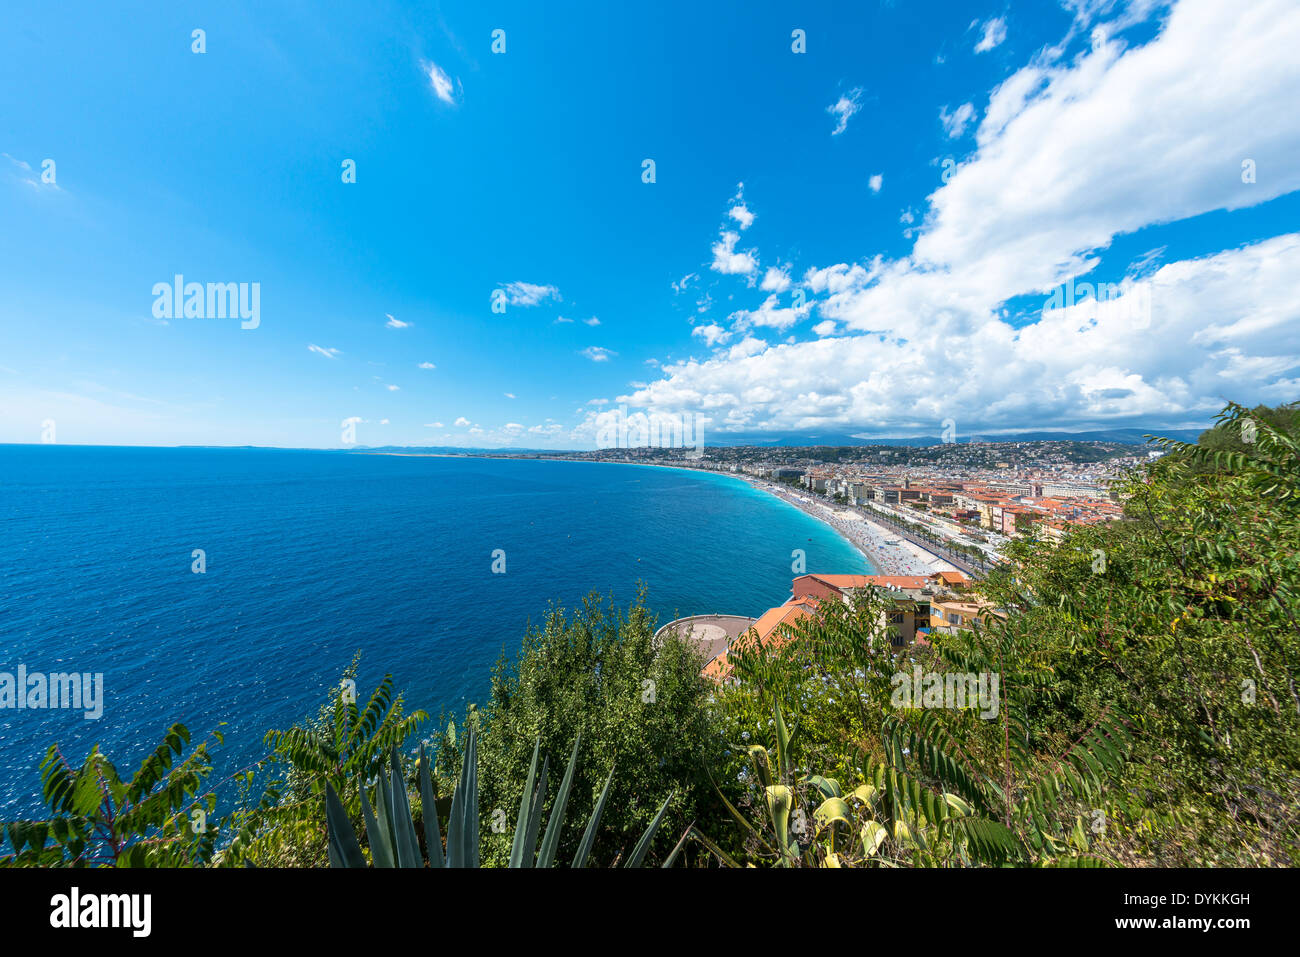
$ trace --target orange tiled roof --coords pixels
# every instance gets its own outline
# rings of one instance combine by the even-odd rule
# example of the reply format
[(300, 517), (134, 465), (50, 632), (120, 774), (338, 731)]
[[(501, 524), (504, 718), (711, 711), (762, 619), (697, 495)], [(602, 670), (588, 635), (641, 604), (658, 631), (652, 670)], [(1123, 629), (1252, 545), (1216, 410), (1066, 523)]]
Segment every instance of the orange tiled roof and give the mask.
[(835, 574), (817, 574), (812, 577), (838, 589), (848, 589), (863, 588), (870, 585), (910, 589), (922, 589), (930, 584), (930, 576), (898, 576)]
[[(742, 635), (733, 643), (733, 647), (738, 647), (756, 641), (760, 646), (781, 647), (790, 640), (790, 636), (783, 628), (811, 615), (806, 602), (799, 601), (769, 609)], [(727, 652), (723, 652), (707, 664), (703, 671), (704, 676), (721, 681), (730, 677), (732, 669)]]

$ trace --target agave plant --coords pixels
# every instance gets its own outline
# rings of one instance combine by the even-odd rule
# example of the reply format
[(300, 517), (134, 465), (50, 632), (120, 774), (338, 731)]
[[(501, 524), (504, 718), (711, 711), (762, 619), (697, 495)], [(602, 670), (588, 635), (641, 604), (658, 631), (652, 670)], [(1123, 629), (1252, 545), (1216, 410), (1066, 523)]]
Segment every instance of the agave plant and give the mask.
[[(476, 730), (471, 727), (447, 822), (445, 853), (428, 759), (422, 744), (418, 761), (418, 782), (423, 812), (423, 827), (429, 867), (479, 867), (479, 820)], [(421, 850), (396, 746), (390, 752), (391, 776), (379, 769), (375, 791), (375, 808), (372, 812), (364, 783), (359, 787), (363, 817), (374, 867), (426, 867)], [(509, 867), (550, 867), (554, 865), (581, 740), (578, 735), (538, 849), (550, 758), (544, 759), (538, 775), (540, 740), (535, 746), (513, 836)], [(367, 867), (367, 863), (344, 807), (332, 785), (326, 784), (326, 809), (329, 861), (333, 867)], [(612, 769), (587, 825), (571, 866), (585, 867), (614, 776)], [(641, 867), (673, 795), (669, 795), (625, 862), (626, 867)], [(680, 841), (663, 866), (672, 866), (682, 845)]]

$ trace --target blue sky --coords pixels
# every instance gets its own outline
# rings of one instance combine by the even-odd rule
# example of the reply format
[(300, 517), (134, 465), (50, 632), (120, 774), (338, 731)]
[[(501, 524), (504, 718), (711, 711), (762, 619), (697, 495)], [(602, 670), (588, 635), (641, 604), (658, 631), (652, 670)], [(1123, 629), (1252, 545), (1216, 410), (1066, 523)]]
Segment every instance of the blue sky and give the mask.
[[(708, 434), (935, 434), (950, 417), (961, 431), (1204, 424), (1226, 399), (1277, 402), (1300, 398), (1300, 65), (1300, 12), (1294, 4), (1073, 0), (1065, 4), (945, 3), (423, 4), (218, 4), (31, 7), (9, 11), (0, 49), (0, 442), (37, 442), (52, 421), (59, 443), (341, 446), (347, 419), (358, 443), (589, 448), (603, 416), (618, 408), (704, 418)], [(185, 280), (260, 284), (260, 321), (155, 316), (155, 285)], [(1080, 282), (1115, 284), (1106, 293), (1042, 314), (1047, 297)], [(355, 161), (356, 183), (343, 183), (343, 161)], [(793, 30), (805, 31), (806, 53), (793, 52)], [(491, 51), (496, 29), (505, 30), (505, 53)], [(655, 182), (643, 182), (643, 160), (654, 159)]]

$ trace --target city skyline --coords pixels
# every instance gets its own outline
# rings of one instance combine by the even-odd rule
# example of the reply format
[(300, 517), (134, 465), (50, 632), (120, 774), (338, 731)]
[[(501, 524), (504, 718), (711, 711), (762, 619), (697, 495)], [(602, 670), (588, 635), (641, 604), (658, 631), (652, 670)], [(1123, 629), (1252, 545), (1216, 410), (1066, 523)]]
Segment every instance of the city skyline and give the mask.
[[(734, 437), (815, 434), (885, 437), (1205, 427), (1228, 400), (1275, 405), (1300, 397), (1300, 114), (1300, 12), (1293, 4), (1069, 0), (1024, 11), (971, 3), (798, 11), (771, 4), (584, 12), (558, 19), (522, 4), (411, 11), (381, 3), (329, 15), (233, 8), (152, 11), (125, 32), (90, 3), (54, 16), (39, 9), (12, 11), (0, 55), (16, 78), (0, 94), (8, 125), (0, 150), (0, 442), (121, 445), (412, 446), (591, 449), (608, 414), (622, 408), (698, 424), (705, 446)], [(80, 68), (59, 70), (52, 48)]]

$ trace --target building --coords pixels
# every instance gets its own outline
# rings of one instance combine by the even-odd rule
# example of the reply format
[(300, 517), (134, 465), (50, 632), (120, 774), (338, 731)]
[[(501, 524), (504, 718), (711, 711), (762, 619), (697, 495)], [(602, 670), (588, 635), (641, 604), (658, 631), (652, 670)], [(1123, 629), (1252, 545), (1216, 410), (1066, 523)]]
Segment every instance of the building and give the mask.
[(941, 571), (930, 575), (892, 576), (841, 574), (804, 574), (793, 579), (789, 600), (769, 610), (757, 619), (718, 615), (686, 617), (661, 628), (656, 637), (671, 628), (698, 641), (707, 659), (702, 674), (717, 682), (734, 681), (732, 652), (747, 647), (782, 648), (798, 635), (798, 624), (816, 614), (823, 601), (850, 601), (856, 592), (873, 587), (888, 600), (881, 622), (893, 648), (902, 648), (914, 642), (926, 643), (926, 636), (935, 623), (933, 608), (936, 602), (948, 602), (959, 608), (971, 603), (964, 596), (970, 580), (960, 571)]

